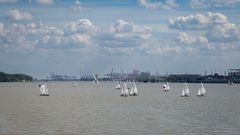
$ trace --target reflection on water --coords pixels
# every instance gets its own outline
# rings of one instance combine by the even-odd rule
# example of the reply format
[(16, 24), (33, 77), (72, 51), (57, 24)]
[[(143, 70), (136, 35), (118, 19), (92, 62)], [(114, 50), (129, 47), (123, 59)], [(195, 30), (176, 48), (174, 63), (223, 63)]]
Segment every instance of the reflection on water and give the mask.
[(179, 134), (196, 135), (202, 134), (207, 135), (240, 135), (240, 105), (240, 84), (235, 84), (231, 86), (224, 84), (205, 84), (207, 95), (206, 97), (196, 97), (197, 91), (201, 84), (188, 84), (190, 91), (190, 97), (184, 98), (180, 96), (184, 83), (170, 83), (171, 90), (167, 93), (161, 91), (162, 83), (150, 84), (137, 84), (139, 96), (126, 98), (120, 97), (120, 90), (115, 90), (116, 82), (103, 82), (99, 84), (94, 84), (91, 82), (80, 82), (77, 87), (73, 87), (73, 82), (49, 82), (48, 86), (51, 96), (47, 97), (40, 97), (39, 92), (38, 83), (0, 83), (0, 133), (15, 134), (67, 134), (96, 135), (118, 135), (122, 134), (139, 135), (157, 135), (161, 134), (166, 135), (175, 135)]

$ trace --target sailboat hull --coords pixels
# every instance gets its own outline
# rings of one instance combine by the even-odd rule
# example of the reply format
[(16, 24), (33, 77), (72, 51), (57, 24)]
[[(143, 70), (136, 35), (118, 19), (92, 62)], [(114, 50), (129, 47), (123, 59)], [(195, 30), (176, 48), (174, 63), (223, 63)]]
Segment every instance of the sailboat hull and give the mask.
[(128, 95), (126, 94), (122, 94), (119, 96), (124, 97), (128, 97)]
[(131, 96), (138, 96), (138, 94), (134, 93), (132, 94), (129, 95)]
[(50, 94), (40, 94), (40, 96), (50, 96)]

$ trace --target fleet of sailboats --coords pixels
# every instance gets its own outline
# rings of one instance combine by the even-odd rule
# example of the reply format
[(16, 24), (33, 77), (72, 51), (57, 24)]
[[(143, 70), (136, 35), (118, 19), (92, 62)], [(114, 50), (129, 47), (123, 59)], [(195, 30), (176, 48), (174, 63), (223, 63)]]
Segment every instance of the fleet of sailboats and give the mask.
[[(126, 97), (129, 96), (137, 96), (138, 94), (138, 89), (135, 82), (134, 81), (130, 83), (129, 81), (125, 82), (122, 82), (123, 86), (122, 88), (120, 83), (119, 81), (115, 88), (121, 90), (121, 92), (120, 96)], [(39, 85), (40, 92), (40, 96), (50, 96), (48, 92), (48, 89), (46, 84), (43, 84)], [(190, 91), (188, 87), (187, 83), (184, 83), (184, 88), (182, 90), (181, 97), (189, 97), (190, 95)], [(205, 96), (206, 94), (206, 90), (203, 84), (204, 83), (200, 83), (201, 86), (200, 87), (197, 92), (197, 96), (200, 97)], [(163, 85), (163, 90), (165, 91), (169, 91), (170, 89), (169, 83), (167, 81), (167, 83)], [(96, 76), (95, 75), (94, 82), (95, 83), (99, 83), (99, 81), (98, 81)], [(77, 82), (73, 82), (73, 86), (76, 87), (78, 86)], [(132, 84), (132, 87), (130, 88), (128, 88), (127, 83), (130, 84)]]

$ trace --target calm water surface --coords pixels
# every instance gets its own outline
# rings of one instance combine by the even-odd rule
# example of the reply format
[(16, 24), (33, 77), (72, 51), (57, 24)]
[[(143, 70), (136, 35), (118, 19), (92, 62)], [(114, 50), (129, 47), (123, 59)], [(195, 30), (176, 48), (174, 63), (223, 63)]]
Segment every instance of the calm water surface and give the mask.
[(73, 87), (73, 82), (49, 82), (48, 86), (51, 96), (47, 97), (39, 97), (38, 83), (0, 83), (0, 134), (70, 134), (93, 135), (240, 135), (240, 84), (229, 85), (223, 84), (204, 84), (208, 95), (205, 97), (196, 97), (198, 87), (200, 87), (200, 84), (188, 84), (192, 96), (183, 98), (179, 96), (184, 85), (181, 83), (170, 83), (171, 91), (167, 93), (161, 91), (162, 83), (149, 84), (137, 84), (140, 96), (134, 97), (120, 97), (120, 90), (115, 90), (116, 82), (103, 82), (100, 84), (94, 84), (91, 82), (78, 82), (78, 87)]

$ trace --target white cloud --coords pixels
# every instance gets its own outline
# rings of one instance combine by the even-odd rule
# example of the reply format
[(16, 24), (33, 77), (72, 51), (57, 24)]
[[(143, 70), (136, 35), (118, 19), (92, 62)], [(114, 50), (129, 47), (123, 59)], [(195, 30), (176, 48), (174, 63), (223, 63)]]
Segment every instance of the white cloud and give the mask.
[(228, 42), (239, 41), (240, 39), (240, 25), (238, 25), (231, 23), (225, 23), (227, 24), (218, 25), (216, 26), (207, 33), (206, 36), (209, 40), (209, 41), (216, 42)]
[[(148, 40), (151, 36), (152, 29), (150, 28), (152, 27), (138, 25), (132, 22), (123, 20), (122, 19), (118, 19), (117, 21), (113, 23), (107, 31), (102, 31), (97, 35), (96, 40), (95, 42), (101, 47), (105, 48), (105, 51), (111, 50), (115, 50), (118, 54), (123, 50), (127, 51), (129, 55), (131, 51), (131, 53), (132, 53), (142, 45), (144, 41)], [(130, 49), (125, 49), (128, 48)]]
[(179, 29), (199, 29), (207, 29), (214, 26), (214, 25), (223, 24), (228, 22), (228, 18), (223, 14), (219, 13), (215, 13), (209, 12), (207, 14), (203, 14), (199, 13), (191, 15), (185, 16), (181, 16), (169, 19), (169, 26), (170, 28)]
[(120, 19), (119, 18), (116, 22), (111, 25), (110, 29), (110, 33), (112, 33), (116, 39), (122, 40), (127, 39), (135, 38), (142, 39), (148, 39), (151, 35), (152, 28), (148, 26), (141, 26), (137, 25), (132, 22), (130, 22)]
[(226, 6), (224, 7), (229, 6), (227, 7), (231, 6), (235, 6), (240, 4), (240, 0), (190, 0), (189, 3), (189, 5), (192, 9), (201, 8), (217, 7), (221, 7)]
[(165, 3), (159, 2), (151, 2), (148, 0), (138, 0), (139, 4), (144, 7), (148, 9), (172, 9), (178, 7), (177, 2), (176, 4), (175, 0), (165, 0)]
[(79, 20), (68, 23), (67, 22), (66, 28), (67, 26), (66, 31), (72, 32), (70, 33), (80, 32), (93, 33), (97, 31), (97, 27), (94, 25), (93, 24), (90, 20), (86, 19), (79, 19)]
[(82, 48), (91, 45), (92, 41), (91, 42), (92, 36), (94, 36), (97, 31), (97, 28), (90, 20), (86, 19), (79, 19), (79, 20), (66, 23), (65, 28), (58, 28), (51, 26), (45, 26), (43, 30), (44, 33), (46, 33), (45, 36), (43, 36), (41, 40), (39, 40), (38, 44), (40, 47), (49, 48), (55, 48), (53, 49), (62, 48), (68, 49), (75, 48)]
[(30, 13), (26, 12), (24, 12), (14, 9), (16, 10), (10, 10), (6, 12), (6, 15), (13, 20), (19, 21), (22, 20), (32, 20), (33, 18), (33, 17)]
[(15, 3), (19, 0), (0, 0), (0, 3)]
[(189, 44), (187, 45), (198, 44), (203, 44), (208, 43), (208, 39), (206, 37), (198, 35), (197, 36), (193, 35), (190, 35), (184, 32), (180, 32), (176, 37), (176, 41), (183, 44)]
[(29, 0), (29, 2), (33, 2), (31, 1), (41, 4), (53, 4), (54, 2), (54, 0)]
[(82, 2), (81, 4), (80, 0), (75, 0), (75, 5), (71, 8), (75, 11), (79, 11), (84, 9), (82, 6)]

